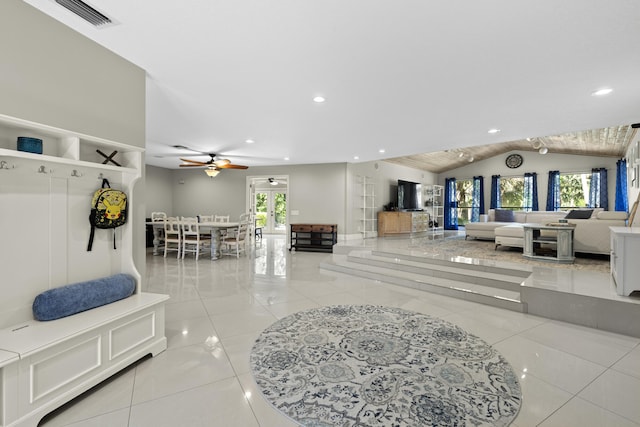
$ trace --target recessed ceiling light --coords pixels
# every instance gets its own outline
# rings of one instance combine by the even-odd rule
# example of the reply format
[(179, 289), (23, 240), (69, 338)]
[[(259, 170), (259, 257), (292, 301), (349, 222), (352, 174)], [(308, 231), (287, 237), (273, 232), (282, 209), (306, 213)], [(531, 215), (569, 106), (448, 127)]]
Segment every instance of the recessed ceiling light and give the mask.
[(500, 132), (500, 129), (494, 128), (490, 129), (488, 131), (489, 134), (496, 134)]
[(592, 92), (591, 96), (604, 96), (609, 94), (614, 90), (610, 88), (604, 88), (596, 91)]
[(246, 141), (245, 139), (245, 143), (249, 144), (253, 144), (255, 141), (251, 139), (247, 139)]
[(313, 99), (313, 101), (317, 103), (321, 103), (325, 102), (326, 99), (322, 96), (315, 96)]
[(288, 157), (284, 157), (285, 162), (286, 161), (289, 161), (291, 159)]
[(381, 149), (380, 148), (379, 153), (385, 153), (385, 149)]
[(359, 156), (354, 156), (353, 159), (355, 160), (359, 160)]

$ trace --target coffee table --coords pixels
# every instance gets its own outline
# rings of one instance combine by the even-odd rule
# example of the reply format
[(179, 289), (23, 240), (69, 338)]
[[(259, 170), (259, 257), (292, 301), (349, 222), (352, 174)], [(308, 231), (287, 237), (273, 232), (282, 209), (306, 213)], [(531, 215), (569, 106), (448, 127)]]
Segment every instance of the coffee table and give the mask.
[(569, 224), (554, 223), (552, 224), (523, 224), (524, 232), (524, 238), (523, 255), (525, 258), (560, 263), (573, 263), (575, 259), (573, 245), (573, 236), (575, 225)]

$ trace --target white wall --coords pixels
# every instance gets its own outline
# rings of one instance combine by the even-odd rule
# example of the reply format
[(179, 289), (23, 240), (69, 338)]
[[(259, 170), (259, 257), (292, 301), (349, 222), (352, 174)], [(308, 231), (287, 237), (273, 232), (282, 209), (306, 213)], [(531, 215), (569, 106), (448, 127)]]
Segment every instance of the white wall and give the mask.
[(172, 170), (146, 165), (145, 180), (145, 202), (146, 208), (144, 217), (149, 218), (152, 212), (165, 212), (169, 216), (173, 216), (173, 190), (172, 186), (173, 180)]
[(0, 5), (0, 110), (3, 114), (107, 139), (139, 147), (145, 147), (145, 71), (20, 0), (1, 0)]
[[(610, 210), (613, 210), (615, 198), (616, 166), (617, 158), (607, 157), (585, 156), (549, 153), (545, 155), (541, 155), (536, 152), (520, 151), (513, 151), (488, 159), (474, 162), (466, 166), (448, 171), (439, 175), (438, 179), (439, 183), (444, 185), (445, 178), (468, 179), (480, 175), (484, 177), (485, 200), (485, 208), (489, 210), (490, 200), (491, 175), (500, 175), (504, 177), (522, 176), (526, 173), (537, 173), (539, 210), (546, 210), (546, 196), (548, 181), (548, 172), (553, 169), (562, 172), (581, 172), (590, 173), (592, 168), (606, 167), (608, 172), (608, 189)], [(523, 165), (516, 169), (510, 169), (505, 164), (506, 157), (513, 153), (517, 153), (523, 156)]]
[[(171, 170), (149, 167), (146, 178), (148, 187), (147, 200), (147, 212), (164, 211), (176, 216), (194, 216), (200, 214), (229, 214), (233, 219), (247, 210), (246, 176), (274, 176), (289, 175), (288, 199), (289, 209), (298, 211), (299, 215), (290, 217), (290, 222), (337, 223), (341, 233), (345, 226), (345, 186), (346, 164), (315, 164), (310, 165), (275, 166), (267, 167), (252, 167), (246, 170), (223, 170), (216, 178), (209, 178), (200, 168)], [(172, 200), (172, 207), (167, 206), (168, 200)]]

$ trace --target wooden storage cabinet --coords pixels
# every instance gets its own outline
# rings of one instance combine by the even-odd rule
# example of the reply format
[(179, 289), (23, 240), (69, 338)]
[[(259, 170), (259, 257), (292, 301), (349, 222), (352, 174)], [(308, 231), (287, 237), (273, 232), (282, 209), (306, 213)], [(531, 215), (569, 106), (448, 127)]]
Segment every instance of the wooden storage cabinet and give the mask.
[(378, 236), (383, 237), (387, 235), (421, 233), (429, 231), (429, 214), (424, 212), (386, 212), (378, 212)]
[(333, 252), (333, 247), (337, 242), (337, 224), (291, 224), (291, 245), (290, 249), (316, 251), (320, 251)]

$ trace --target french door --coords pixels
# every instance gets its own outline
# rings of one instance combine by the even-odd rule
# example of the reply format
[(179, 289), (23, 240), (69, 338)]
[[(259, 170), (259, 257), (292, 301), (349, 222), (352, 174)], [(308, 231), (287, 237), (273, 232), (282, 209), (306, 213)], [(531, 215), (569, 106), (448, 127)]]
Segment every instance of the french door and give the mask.
[(263, 227), (263, 233), (276, 234), (286, 234), (287, 197), (287, 190), (279, 189), (270, 190), (260, 189), (255, 190), (254, 202), (257, 227)]

